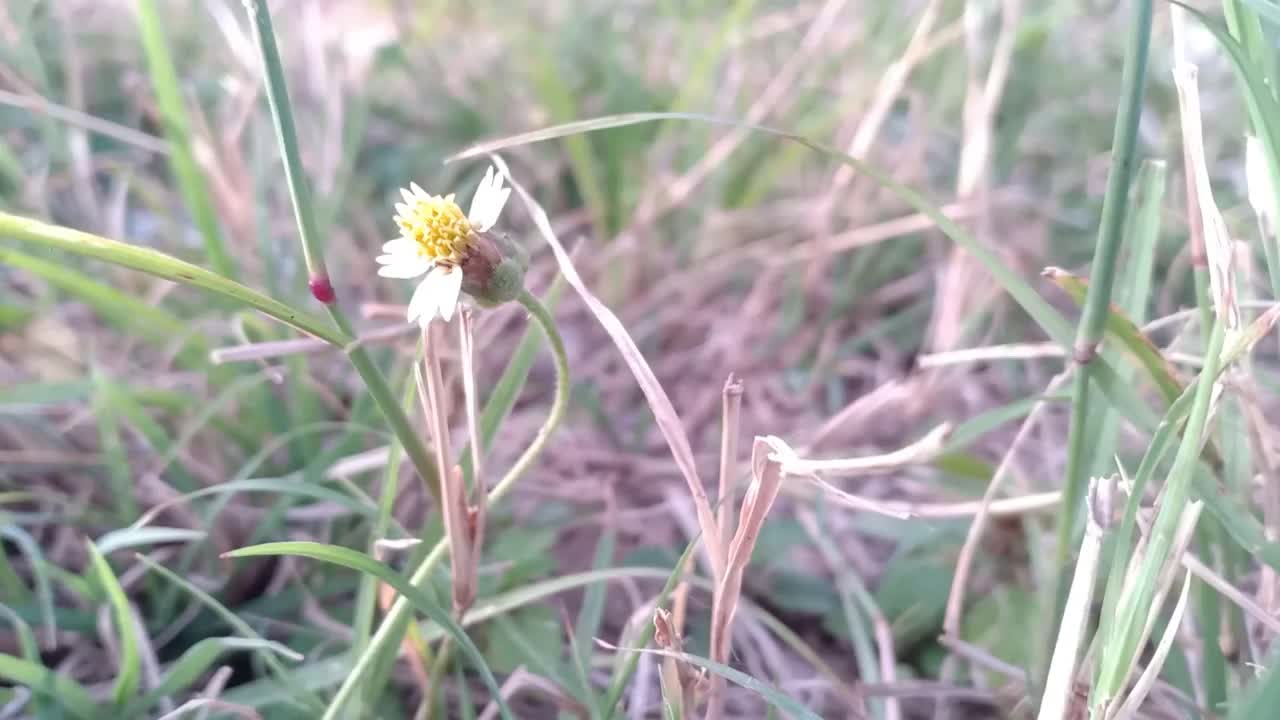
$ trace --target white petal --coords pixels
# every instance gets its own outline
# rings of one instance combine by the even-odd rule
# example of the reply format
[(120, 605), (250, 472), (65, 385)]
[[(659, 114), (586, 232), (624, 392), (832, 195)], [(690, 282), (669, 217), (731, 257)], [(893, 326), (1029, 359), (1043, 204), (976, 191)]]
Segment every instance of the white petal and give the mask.
[(436, 300), (441, 318), (446, 322), (450, 320), (458, 303), (463, 275), (461, 269), (455, 268), (438, 271), (432, 274), (440, 278), (437, 282)]
[(494, 167), (490, 166), (477, 189), (472, 201), (468, 217), (469, 221), (481, 232), (486, 231), (495, 224), (510, 194), (510, 188), (503, 188), (503, 176), (497, 173)]
[(426, 323), (435, 314), (436, 308), (430, 304), (434, 299), (431, 280), (437, 273), (431, 272), (417, 286), (409, 303), (407, 313), (407, 321), (411, 323), (426, 315)]
[(378, 275), (383, 277), (407, 279), (417, 277), (428, 271), (432, 266), (431, 261), (425, 258), (419, 258), (414, 261), (407, 261), (384, 265), (378, 269)]
[(420, 198), (425, 199), (429, 197), (427, 193), (415, 182), (411, 182), (410, 187), (415, 195)]
[(381, 250), (386, 253), (416, 252), (417, 243), (411, 239), (402, 237), (390, 240), (382, 245)]
[(416, 200), (414, 194), (410, 190), (405, 188), (401, 188), (400, 191), (406, 203), (412, 205)]
[(418, 262), (416, 253), (409, 253), (401, 252), (399, 253), (391, 253), (378, 255), (375, 260), (381, 265), (410, 265)]
[(410, 205), (402, 202), (395, 202), (394, 207), (399, 218), (408, 218), (410, 215)]
[(485, 222), (481, 223), (480, 232), (488, 231), (497, 221), (511, 193), (511, 188), (503, 188), (498, 193), (492, 202), (491, 209), (489, 216)]
[(479, 225), (481, 219), (486, 213), (489, 202), (490, 194), (490, 187), (494, 173), (494, 168), (490, 165), (474, 193), (468, 213), (468, 219), (474, 224)]

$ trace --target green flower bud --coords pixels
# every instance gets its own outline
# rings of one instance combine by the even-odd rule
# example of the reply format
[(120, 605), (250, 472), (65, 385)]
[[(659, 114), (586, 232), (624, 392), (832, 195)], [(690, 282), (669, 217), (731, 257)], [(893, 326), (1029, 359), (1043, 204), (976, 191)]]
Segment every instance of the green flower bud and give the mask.
[(462, 290), (483, 307), (494, 307), (518, 298), (524, 287), (524, 279), (529, 263), (528, 252), (508, 235), (490, 231), (473, 233), (460, 266), (463, 274)]

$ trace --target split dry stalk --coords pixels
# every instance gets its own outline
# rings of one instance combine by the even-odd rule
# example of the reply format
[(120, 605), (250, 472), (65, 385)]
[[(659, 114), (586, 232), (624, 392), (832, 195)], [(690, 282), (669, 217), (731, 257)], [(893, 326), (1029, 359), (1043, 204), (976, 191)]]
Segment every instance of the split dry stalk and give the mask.
[(731, 373), (727, 379), (722, 391), (722, 430), (720, 452), (718, 504), (717, 511), (717, 525), (719, 529), (723, 556), (729, 553), (729, 543), (733, 529), (732, 510), (735, 490), (734, 486), (737, 468), (738, 437), (743, 389), (743, 383)]
[[(742, 503), (737, 529), (730, 545), (724, 575), (717, 582), (713, 599), (710, 644), (710, 656), (713, 661), (727, 665), (731, 643), (731, 626), (740, 598), (743, 575), (764, 522), (780, 490), (785, 475), (780, 457), (791, 450), (778, 438), (757, 436), (753, 444), (751, 463), (751, 481)], [(725, 681), (721, 676), (713, 675), (710, 679), (710, 686), (706, 716), (707, 720), (718, 720), (723, 717)]]
[(422, 365), (415, 365), (415, 378), (421, 402), (435, 448), (436, 469), (440, 480), (441, 513), (450, 548), (453, 610), (459, 618), (475, 599), (478, 557), (472, 544), (472, 535), (469, 530), (466, 490), (460, 468), (450, 463), (450, 442), (447, 409), (439, 353), (435, 343), (439, 335), (433, 323), (423, 330), (424, 359)]
[(1054, 648), (1039, 713), (1038, 720), (1060, 720), (1067, 717), (1074, 688), (1079, 649), (1088, 625), (1098, 564), (1105, 535), (1112, 525), (1115, 477), (1092, 479), (1087, 492), (1086, 505), (1087, 509), (1086, 526), (1057, 639)]

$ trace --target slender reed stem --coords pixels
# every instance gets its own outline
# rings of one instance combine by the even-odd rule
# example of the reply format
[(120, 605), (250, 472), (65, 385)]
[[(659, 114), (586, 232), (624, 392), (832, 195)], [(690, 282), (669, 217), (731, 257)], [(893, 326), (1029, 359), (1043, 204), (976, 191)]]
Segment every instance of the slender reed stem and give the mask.
[[(263, 65), (267, 94), (293, 205), (305, 262), (309, 273), (309, 283), (313, 296), (324, 304), (334, 324), (348, 339), (355, 336), (352, 326), (337, 304), (321, 251), (312, 202), (303, 171), (296, 130), (281, 60), (275, 39), (267, 3), (260, 0), (244, 0)], [(413, 429), (408, 417), (394, 396), (382, 374), (362, 344), (343, 343), (348, 357), (427, 488), (439, 503), (439, 485), (430, 455), (421, 438)]]
[(1074, 361), (1082, 367), (1074, 381), (1064, 496), (1058, 525), (1056, 563), (1057, 572), (1050, 573), (1050, 590), (1046, 595), (1053, 609), (1052, 624), (1055, 633), (1063, 599), (1058, 598), (1057, 586), (1070, 563), (1072, 537), (1082, 502), (1089, 463), (1086, 420), (1089, 414), (1090, 384), (1095, 374), (1094, 362), (1105, 327), (1129, 203), (1129, 188), (1136, 161), (1137, 134), (1145, 85), (1146, 66), (1150, 39), (1152, 12), (1152, 0), (1135, 0), (1123, 68), (1121, 99), (1113, 136), (1113, 164), (1108, 180), (1088, 291), (1073, 350)]
[(314, 210), (298, 150), (297, 134), (282, 63), (274, 35), (268, 4), (265, 0), (244, 0), (263, 65), (267, 94), (277, 138), (283, 156), (285, 176), (294, 210), (306, 266), (313, 280), (319, 277), (327, 279), (327, 272), (319, 242)]
[[(569, 389), (569, 371), (566, 351), (561, 337), (550, 314), (537, 298), (524, 290), (518, 300), (544, 332), (550, 344), (556, 368), (556, 389), (551, 409), (547, 418), (530, 444), (488, 495), (487, 502), (492, 503), (504, 497), (544, 450), (552, 434), (562, 420), (568, 405)], [(341, 717), (343, 708), (363, 683), (379, 657), (397, 647), (410, 618), (411, 606), (404, 598), (398, 598), (386, 615), (370, 642), (366, 651), (357, 658), (349, 674), (335, 695), (322, 720), (335, 720)], [(448, 546), (447, 539), (441, 539), (410, 576), (410, 582), (416, 587), (424, 587), (432, 571), (444, 556)]]

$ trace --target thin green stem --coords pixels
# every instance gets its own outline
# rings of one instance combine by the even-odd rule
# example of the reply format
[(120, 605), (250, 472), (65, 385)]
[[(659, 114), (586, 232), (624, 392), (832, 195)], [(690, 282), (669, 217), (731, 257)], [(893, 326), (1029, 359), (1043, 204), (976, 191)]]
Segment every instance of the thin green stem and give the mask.
[[(551, 436), (561, 421), (567, 409), (569, 394), (569, 371), (566, 351), (561, 337), (550, 314), (540, 301), (526, 290), (517, 299), (543, 331), (549, 341), (556, 368), (556, 385), (554, 399), (548, 416), (530, 444), (488, 495), (487, 502), (491, 505), (504, 497), (544, 450)], [(384, 618), (365, 651), (359, 656), (323, 716), (323, 720), (335, 720), (341, 716), (344, 707), (364, 684), (369, 673), (385, 653), (395, 651), (410, 619), (411, 605), (402, 597), (396, 600)], [(409, 583), (418, 588), (424, 587), (437, 564), (443, 559), (448, 547), (447, 539), (441, 539), (413, 572)]]
[(263, 0), (244, 0), (263, 65), (267, 94), (277, 138), (283, 155), (285, 176), (294, 209), (306, 265), (312, 278), (328, 276), (321, 250), (310, 193), (306, 183), (298, 146), (297, 134), (282, 64), (272, 25), (268, 3)]
[[(288, 90), (267, 4), (259, 0), (244, 0), (263, 65), (268, 98), (294, 210), (304, 257), (309, 273), (312, 294), (324, 304), (334, 324), (345, 336), (354, 337), (353, 329), (335, 299), (320, 248), (314, 210), (304, 174)], [(420, 436), (414, 431), (407, 415), (391, 391), (384, 377), (363, 345), (346, 343), (344, 347), (351, 362), (429, 491), (439, 500), (439, 485), (430, 455)]]
[[(402, 454), (402, 448), (397, 440), (390, 444), (388, 460), (384, 475), (377, 515), (369, 530), (368, 553), (374, 554), (376, 542), (387, 536), (387, 531), (391, 524), (394, 503), (398, 493)], [(353, 649), (356, 654), (362, 653), (367, 646), (372, 632), (372, 625), (376, 606), (377, 580), (371, 576), (363, 576), (355, 604), (353, 626), (354, 636)], [(413, 383), (406, 383), (400, 406), (407, 411), (412, 407), (415, 396)]]
[(428, 679), (430, 683), (427, 690), (417, 717), (422, 718), (433, 718), (434, 707), (438, 704), (445, 670), (452, 654), (452, 645), (447, 635), (442, 640), (429, 672)]
[[(365, 384), (367, 390), (384, 417), (426, 487), (438, 504), (440, 500), (439, 479), (434, 467), (432, 456), (413, 427), (408, 415), (393, 393), (381, 371), (376, 366), (364, 345), (355, 343), (346, 349), (349, 360)], [(345, 319), (337, 313), (335, 304), (329, 304), (335, 323), (346, 326)]]
[(1057, 593), (1058, 584), (1069, 565), (1073, 534), (1080, 511), (1089, 461), (1086, 430), (1090, 396), (1089, 384), (1093, 378), (1098, 345), (1104, 332), (1129, 204), (1129, 189), (1136, 160), (1137, 132), (1145, 86), (1145, 76), (1151, 29), (1152, 0), (1135, 0), (1122, 77), (1121, 101), (1113, 136), (1113, 165), (1108, 181), (1088, 291), (1072, 355), (1082, 368), (1075, 379), (1063, 500), (1058, 525), (1056, 563), (1057, 572), (1050, 574), (1052, 592), (1047, 594), (1054, 604), (1053, 624), (1055, 629), (1062, 602)]

